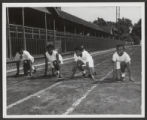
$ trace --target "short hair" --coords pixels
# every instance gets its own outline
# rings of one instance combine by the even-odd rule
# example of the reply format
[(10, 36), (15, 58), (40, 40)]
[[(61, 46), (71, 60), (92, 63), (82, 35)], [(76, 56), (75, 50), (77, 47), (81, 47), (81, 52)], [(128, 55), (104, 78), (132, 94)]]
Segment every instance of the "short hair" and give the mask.
[(83, 51), (84, 50), (84, 46), (83, 45), (75, 47), (74, 51), (75, 50), (76, 51)]
[(51, 50), (55, 49), (54, 46), (55, 45), (50, 44), (49, 45), (48, 44), (46, 48), (48, 49), (52, 49)]
[(123, 44), (120, 44), (116, 45), (117, 50), (120, 46), (121, 47), (125, 48)]
[(18, 52), (24, 50), (23, 47), (18, 47), (17, 50)]
[(80, 46), (80, 51), (83, 51), (85, 49), (83, 45)]
[(75, 46), (74, 51), (80, 51), (80, 48), (78, 47), (76, 47)]

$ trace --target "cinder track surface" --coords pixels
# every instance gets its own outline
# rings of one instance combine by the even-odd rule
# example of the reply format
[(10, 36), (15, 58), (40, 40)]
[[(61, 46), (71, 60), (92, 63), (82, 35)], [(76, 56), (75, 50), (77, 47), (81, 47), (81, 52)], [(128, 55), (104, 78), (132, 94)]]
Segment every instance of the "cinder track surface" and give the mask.
[(42, 70), (38, 71), (34, 74), (32, 78), (22, 77), (23, 76), (17, 77), (13, 77), (12, 73), (7, 75), (7, 114), (10, 115), (59, 115), (64, 114), (66, 115), (71, 114), (75, 115), (86, 114), (94, 115), (93, 114), (141, 114), (141, 50), (139, 46), (134, 46), (136, 47), (131, 47), (126, 50), (130, 55), (132, 59), (132, 67), (131, 65), (133, 80), (134, 78), (135, 82), (129, 82), (127, 78), (125, 82), (120, 82), (112, 80), (112, 64), (111, 60), (112, 56), (112, 52), (107, 52), (100, 55), (96, 55), (93, 57), (95, 62), (95, 68), (97, 73), (96, 77), (97, 81), (94, 85), (91, 79), (81, 77), (80, 75), (73, 79), (67, 79), (71, 75), (72, 63), (72, 59), (67, 63), (63, 65), (62, 70), (63, 75), (66, 79), (61, 81), (57, 81), (55, 77), (49, 77), (51, 76), (43, 77), (44, 71)]

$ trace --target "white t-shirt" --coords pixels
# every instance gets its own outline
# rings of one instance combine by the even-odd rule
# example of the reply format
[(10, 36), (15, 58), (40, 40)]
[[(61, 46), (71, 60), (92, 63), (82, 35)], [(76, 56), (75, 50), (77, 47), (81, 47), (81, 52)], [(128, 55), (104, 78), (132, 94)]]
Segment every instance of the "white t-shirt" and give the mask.
[(80, 60), (81, 61), (85, 64), (88, 62), (90, 67), (94, 67), (94, 65), (92, 57), (85, 49), (82, 53), (82, 58), (81, 56), (77, 56), (75, 52), (74, 55), (74, 60), (76, 61)]
[(131, 62), (131, 59), (129, 55), (125, 52), (124, 52), (122, 56), (119, 56), (117, 52), (115, 52), (112, 57), (112, 60), (115, 62), (125, 62), (126, 63)]
[(28, 51), (24, 50), (22, 55), (22, 59), (21, 56), (17, 51), (15, 58), (16, 61), (18, 61), (31, 60), (33, 64), (34, 60), (34, 57), (30, 55), (30, 53)]
[[(57, 60), (56, 57), (56, 56), (58, 52), (54, 50), (53, 51), (52, 55), (50, 55), (47, 51), (45, 54), (49, 62), (53, 62), (53, 61)], [(59, 59), (61, 63), (62, 65), (63, 63), (63, 59), (61, 55), (59, 53)]]

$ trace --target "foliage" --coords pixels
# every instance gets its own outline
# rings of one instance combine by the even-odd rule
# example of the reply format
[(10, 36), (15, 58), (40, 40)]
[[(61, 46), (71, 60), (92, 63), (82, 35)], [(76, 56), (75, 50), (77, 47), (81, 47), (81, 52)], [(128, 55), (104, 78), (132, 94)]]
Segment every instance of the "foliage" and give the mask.
[(133, 25), (131, 20), (127, 18), (124, 18), (118, 19), (117, 23), (109, 21), (106, 21), (102, 18), (97, 18), (97, 20), (94, 20), (93, 23), (98, 25), (104, 29), (104, 30), (109, 31), (106, 29), (110, 29), (111, 27), (111, 30), (116, 39), (119, 39), (130, 42), (134, 41), (135, 44), (139, 44), (141, 39), (141, 19), (138, 21), (139, 22)]
[(134, 40), (135, 45), (136, 44), (140, 44), (141, 36), (141, 18), (133, 27), (131, 35)]

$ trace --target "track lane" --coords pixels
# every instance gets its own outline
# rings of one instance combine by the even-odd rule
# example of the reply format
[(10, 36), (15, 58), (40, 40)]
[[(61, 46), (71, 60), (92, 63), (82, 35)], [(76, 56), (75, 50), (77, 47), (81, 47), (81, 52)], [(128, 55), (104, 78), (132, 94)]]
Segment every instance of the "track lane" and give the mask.
[[(7, 104), (9, 105), (17, 101), (37, 92), (54, 84), (56, 84), (56, 78), (54, 77), (50, 77), (49, 75), (45, 77), (43, 76), (44, 72), (42, 69), (38, 71), (36, 75), (35, 73), (34, 75), (31, 79), (26, 77), (16, 77), (9, 75), (11, 76), (7, 76)], [(64, 65), (62, 70), (63, 76), (68, 77), (71, 73), (72, 65), (71, 67), (71, 62), (70, 60), (68, 64), (68, 62)], [(108, 56), (111, 51), (107, 51), (109, 52), (104, 52), (103, 54), (95, 52), (94, 55), (97, 55), (98, 53), (98, 56), (93, 58), (95, 61), (101, 63), (105, 58), (105, 56)]]
[[(92, 82), (88, 79), (84, 79), (78, 78), (76, 79), (67, 81), (63, 81), (61, 85), (56, 86), (52, 89), (46, 92), (45, 92), (38, 96), (34, 96), (30, 99), (24, 102), (23, 105), (21, 104), (18, 105), (9, 110), (8, 111), (9, 114), (50, 114), (48, 115), (57, 114), (62, 114), (69, 108), (70, 108), (71, 103), (73, 103), (82, 95), (89, 89), (90, 89), (92, 85), (88, 83), (91, 83)], [(96, 57), (95, 60), (101, 62), (99, 61), (100, 59), (103, 61), (107, 59), (108, 59), (107, 64), (97, 67), (95, 68), (98, 70), (99, 76), (97, 79), (99, 79), (105, 75), (107, 71), (107, 70), (110, 71), (107, 68), (107, 66), (111, 66), (111, 59), (109, 62), (109, 60), (111, 56), (111, 53), (110, 56), (106, 56), (102, 59), (101, 57)], [(68, 98), (71, 97), (71, 99), (67, 100), (65, 99)], [(101, 72), (104, 71), (101, 69), (104, 69), (105, 72)], [(42, 100), (42, 99), (47, 99), (43, 101)], [(62, 108), (62, 109), (59, 108), (63, 107)], [(103, 67), (104, 67), (106, 68), (102, 68)], [(38, 101), (36, 100), (39, 99)], [(67, 104), (65, 103), (68, 102)], [(68, 70), (69, 72), (69, 69)], [(71, 91), (73, 92), (70, 92)], [(68, 92), (70, 93), (67, 93)], [(65, 106), (67, 107), (64, 107)]]

